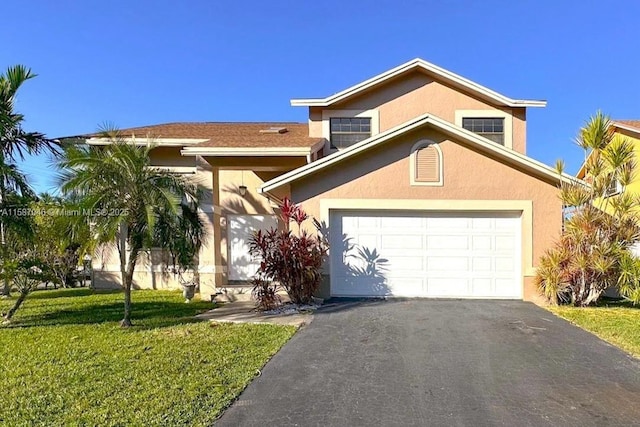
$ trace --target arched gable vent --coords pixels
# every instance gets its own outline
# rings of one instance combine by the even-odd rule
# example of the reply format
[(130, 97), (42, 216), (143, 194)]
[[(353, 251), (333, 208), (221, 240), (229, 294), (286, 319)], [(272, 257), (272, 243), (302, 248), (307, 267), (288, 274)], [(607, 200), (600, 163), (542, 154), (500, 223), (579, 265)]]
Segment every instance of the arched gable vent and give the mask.
[(442, 185), (443, 177), (442, 151), (439, 146), (431, 141), (420, 141), (412, 147), (411, 158), (411, 185)]

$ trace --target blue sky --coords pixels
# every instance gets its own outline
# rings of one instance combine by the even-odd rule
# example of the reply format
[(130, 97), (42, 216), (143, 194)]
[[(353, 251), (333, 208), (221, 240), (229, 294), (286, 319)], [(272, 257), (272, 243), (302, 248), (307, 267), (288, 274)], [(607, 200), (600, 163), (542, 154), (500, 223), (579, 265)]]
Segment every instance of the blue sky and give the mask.
[[(150, 0), (72, 1), (17, 1), (3, 4), (3, 23), (0, 27), (0, 68), (19, 63), (29, 66), (40, 75), (25, 86), (18, 100), (18, 110), (27, 116), (26, 128), (55, 137), (93, 131), (106, 120), (123, 127), (178, 121), (306, 121), (306, 109), (289, 107), (290, 97), (324, 97), (418, 56), (513, 98), (547, 99), (548, 107), (528, 110), (528, 155), (549, 164), (562, 157), (573, 174), (579, 166), (583, 155), (572, 141), (583, 122), (598, 109), (620, 119), (640, 118), (640, 37), (637, 30), (640, 1), (403, 1), (184, 1)], [(35, 158), (22, 165), (38, 191), (52, 191), (55, 187), (53, 166), (44, 158)]]

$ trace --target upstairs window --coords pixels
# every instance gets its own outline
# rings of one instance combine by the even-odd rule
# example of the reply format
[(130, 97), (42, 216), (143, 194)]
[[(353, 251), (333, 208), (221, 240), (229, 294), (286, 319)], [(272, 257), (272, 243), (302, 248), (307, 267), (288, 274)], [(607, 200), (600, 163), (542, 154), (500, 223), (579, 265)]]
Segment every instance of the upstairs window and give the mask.
[(339, 118), (330, 118), (330, 136), (331, 148), (343, 149), (368, 138), (371, 136), (371, 118), (358, 117), (348, 118), (343, 117)]
[(490, 140), (499, 144), (504, 145), (505, 143), (504, 122), (504, 118), (462, 118), (462, 127), (467, 130), (471, 131)]

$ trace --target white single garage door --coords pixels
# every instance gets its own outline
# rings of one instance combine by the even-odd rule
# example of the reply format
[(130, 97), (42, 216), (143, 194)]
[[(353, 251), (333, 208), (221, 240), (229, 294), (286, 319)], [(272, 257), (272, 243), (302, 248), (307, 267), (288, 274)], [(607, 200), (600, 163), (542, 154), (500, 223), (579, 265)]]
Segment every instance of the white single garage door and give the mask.
[(520, 213), (475, 213), (364, 211), (332, 211), (330, 219), (331, 237), (331, 293), (335, 296), (383, 296), (522, 299), (521, 248), (521, 226)]

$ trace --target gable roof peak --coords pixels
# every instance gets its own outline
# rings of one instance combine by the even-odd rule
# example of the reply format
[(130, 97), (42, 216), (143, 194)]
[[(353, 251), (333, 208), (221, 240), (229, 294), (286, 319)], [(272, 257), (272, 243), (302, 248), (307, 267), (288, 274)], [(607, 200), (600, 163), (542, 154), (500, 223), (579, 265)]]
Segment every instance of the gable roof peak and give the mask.
[(412, 70), (420, 70), (436, 77), (454, 86), (472, 93), (481, 98), (500, 106), (515, 107), (546, 107), (546, 100), (535, 100), (513, 99), (500, 94), (488, 88), (463, 77), (420, 58), (415, 58), (411, 60), (330, 96), (322, 98), (291, 99), (291, 106), (317, 106), (326, 107), (357, 95), (371, 88)]

